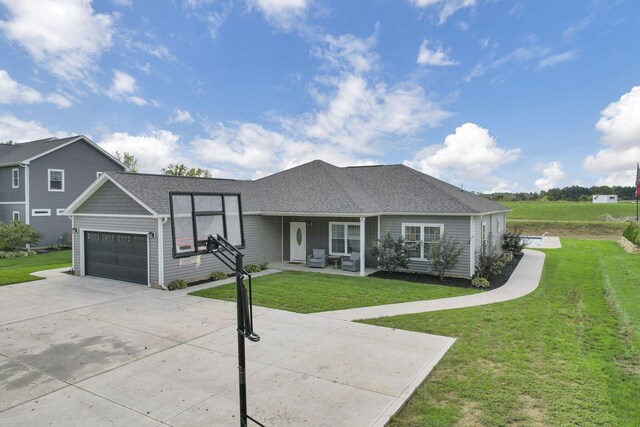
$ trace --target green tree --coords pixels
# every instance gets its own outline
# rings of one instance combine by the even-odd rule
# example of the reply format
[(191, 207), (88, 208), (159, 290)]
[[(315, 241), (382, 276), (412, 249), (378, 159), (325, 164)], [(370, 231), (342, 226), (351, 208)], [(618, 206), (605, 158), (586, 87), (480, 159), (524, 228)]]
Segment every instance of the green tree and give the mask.
[(449, 237), (445, 232), (439, 240), (430, 243), (428, 250), (428, 260), (433, 272), (439, 276), (442, 281), (446, 273), (446, 272), (454, 268), (460, 255), (464, 249), (459, 240)]
[(198, 168), (188, 167), (183, 164), (169, 164), (167, 167), (162, 169), (162, 173), (166, 175), (178, 176), (197, 177), (212, 178), (212, 174), (209, 170), (202, 168)]
[(137, 158), (132, 154), (125, 152), (121, 155), (117, 150), (115, 154), (118, 160), (126, 166), (130, 173), (134, 173), (138, 172), (137, 166), (138, 162)]
[(14, 221), (10, 223), (0, 223), (0, 250), (11, 250), (15, 248), (22, 247), (28, 244), (33, 245), (39, 244), (42, 236), (34, 230), (30, 225), (18, 221)]
[(383, 238), (378, 240), (370, 250), (371, 255), (378, 258), (378, 269), (382, 271), (395, 271), (400, 268), (408, 269), (408, 264), (412, 252), (416, 247), (412, 244), (407, 244), (403, 238), (404, 237), (393, 238), (390, 232), (388, 232)]

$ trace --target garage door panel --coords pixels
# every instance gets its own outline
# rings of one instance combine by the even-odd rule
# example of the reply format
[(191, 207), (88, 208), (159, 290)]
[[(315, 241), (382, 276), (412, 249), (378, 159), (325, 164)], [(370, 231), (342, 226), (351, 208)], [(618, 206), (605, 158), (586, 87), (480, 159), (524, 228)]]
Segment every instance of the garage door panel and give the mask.
[(85, 231), (85, 274), (95, 276), (143, 284), (147, 284), (148, 277), (147, 236), (128, 234)]

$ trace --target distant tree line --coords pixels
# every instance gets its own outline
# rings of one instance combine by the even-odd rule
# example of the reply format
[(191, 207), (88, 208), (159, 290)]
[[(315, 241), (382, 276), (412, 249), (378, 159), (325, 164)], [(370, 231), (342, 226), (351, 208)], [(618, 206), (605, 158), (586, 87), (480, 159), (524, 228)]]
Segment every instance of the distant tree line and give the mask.
[(485, 197), (495, 201), (591, 201), (593, 195), (617, 195), (620, 200), (635, 200), (635, 187), (631, 186), (600, 186), (584, 187), (575, 185), (562, 188), (554, 188), (547, 191), (534, 192), (502, 193), (485, 194)]

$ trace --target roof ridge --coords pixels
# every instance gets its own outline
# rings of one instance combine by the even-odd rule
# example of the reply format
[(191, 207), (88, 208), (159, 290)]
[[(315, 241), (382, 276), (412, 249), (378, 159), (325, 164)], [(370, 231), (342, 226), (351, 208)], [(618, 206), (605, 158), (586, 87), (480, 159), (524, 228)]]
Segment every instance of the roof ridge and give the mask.
[(458, 203), (472, 212), (476, 210), (466, 202), (460, 199), (454, 192), (448, 193), (442, 189), (438, 187), (424, 177), (428, 177), (448, 185), (456, 189), (460, 190), (460, 192), (465, 192), (465, 190), (461, 189), (436, 178), (429, 175), (425, 174), (410, 167), (405, 165), (399, 165), (411, 171), (413, 174), (418, 176), (422, 181), (442, 194), (446, 196), (453, 196)]
[(108, 174), (112, 173), (125, 175), (146, 176), (169, 178), (195, 179), (208, 180), (228, 181), (239, 182), (257, 182), (252, 180), (245, 180), (229, 178), (204, 177), (188, 176), (181, 176), (164, 174), (140, 172), (114, 171), (107, 171)]
[[(337, 179), (332, 173), (326, 174), (331, 180), (335, 182), (337, 186), (340, 190), (353, 204), (356, 208), (360, 209), (364, 212), (363, 206), (361, 206), (354, 200), (349, 191), (346, 190), (342, 181)], [(327, 172), (327, 165), (339, 171), (345, 170), (347, 168), (342, 168), (321, 160), (316, 160), (323, 169)]]

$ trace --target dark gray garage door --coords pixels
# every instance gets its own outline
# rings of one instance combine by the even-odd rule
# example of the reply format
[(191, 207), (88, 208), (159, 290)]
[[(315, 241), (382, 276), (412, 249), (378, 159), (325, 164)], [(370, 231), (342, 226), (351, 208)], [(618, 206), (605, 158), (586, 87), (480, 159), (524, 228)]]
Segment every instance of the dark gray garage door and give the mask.
[(88, 275), (143, 284), (147, 284), (147, 235), (95, 232), (86, 231), (85, 236), (85, 274)]

